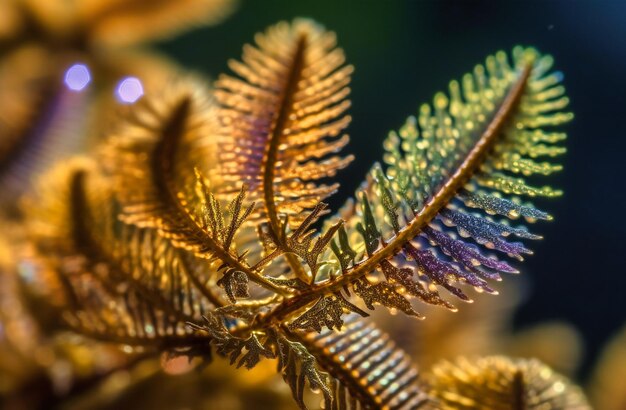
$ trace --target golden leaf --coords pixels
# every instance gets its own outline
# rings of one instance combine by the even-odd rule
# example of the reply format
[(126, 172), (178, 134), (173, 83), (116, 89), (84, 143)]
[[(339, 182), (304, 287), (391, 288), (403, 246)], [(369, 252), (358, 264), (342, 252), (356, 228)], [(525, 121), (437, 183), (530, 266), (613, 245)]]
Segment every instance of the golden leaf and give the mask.
[(349, 123), (350, 117), (344, 114), (348, 107), (349, 82), (353, 67), (344, 65), (344, 52), (336, 46), (336, 36), (309, 20), (296, 20), (291, 24), (283, 22), (256, 36), (256, 46), (248, 45), (244, 47), (243, 62), (229, 61), (230, 68), (239, 76), (222, 75), (217, 81), (215, 95), (222, 108), (218, 115), (222, 124), (219, 173), (227, 182), (242, 181), (250, 186), (252, 199), (259, 204), (259, 213), (267, 218), (273, 231), (280, 232), (279, 216), (287, 214), (299, 219), (303, 209), (311, 209), (335, 191), (338, 185), (316, 185), (316, 181), (332, 176), (351, 161), (352, 157), (340, 158), (334, 154), (347, 144), (348, 136), (335, 139)]

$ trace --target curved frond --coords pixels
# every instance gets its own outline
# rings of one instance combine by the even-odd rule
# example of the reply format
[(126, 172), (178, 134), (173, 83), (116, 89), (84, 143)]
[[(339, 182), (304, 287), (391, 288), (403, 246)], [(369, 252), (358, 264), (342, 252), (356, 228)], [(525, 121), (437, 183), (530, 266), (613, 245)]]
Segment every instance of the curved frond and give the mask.
[(581, 390), (543, 364), (535, 360), (513, 360), (499, 355), (471, 360), (462, 358), (453, 363), (445, 361), (435, 366), (430, 377), (430, 393), (439, 400), (441, 410), (504, 410), (515, 409), (524, 410), (543, 409), (591, 410)]
[[(357, 295), (372, 295), (370, 287), (378, 286), (394, 293), (393, 303), (378, 302), (416, 316), (405, 297), (412, 296), (426, 303), (455, 308), (440, 296), (438, 288), (443, 288), (462, 300), (470, 300), (460, 285), (469, 285), (482, 292), (495, 293), (486, 281), (490, 279), (500, 280), (500, 273), (518, 272), (507, 262), (495, 257), (495, 253), (522, 261), (523, 255), (532, 253), (523, 242), (511, 238), (530, 240), (541, 238), (520, 226), (513, 226), (506, 218), (530, 222), (552, 218), (521, 198), (558, 196), (561, 192), (548, 187), (536, 187), (525, 180), (558, 171), (561, 167), (548, 161), (536, 162), (535, 157), (553, 157), (565, 151), (555, 144), (564, 139), (564, 134), (555, 132), (555, 128), (572, 119), (572, 114), (562, 111), (568, 103), (559, 73), (550, 73), (552, 57), (540, 55), (536, 50), (518, 47), (513, 50), (513, 66), (503, 51), (487, 58), (485, 65), (479, 65), (459, 82), (451, 81), (449, 96), (438, 92), (432, 105), (422, 105), (418, 118), (410, 117), (399, 133), (392, 132), (384, 143), (386, 170), (376, 164), (358, 195), (343, 229), (333, 247), (337, 262), (310, 291), (311, 295), (328, 294), (352, 287)], [(301, 306), (277, 308), (283, 318)], [(390, 285), (375, 284), (381, 280)]]
[(364, 321), (357, 315), (348, 315), (345, 319), (345, 324), (340, 331), (326, 329), (320, 333), (297, 334), (305, 348), (318, 360), (320, 367), (332, 374), (330, 382), (333, 409), (434, 409), (432, 402), (422, 388), (419, 378), (419, 373), (406, 353), (396, 346), (392, 340), (372, 323)]
[(202, 343), (208, 348), (208, 339), (197, 337), (187, 323), (200, 323), (204, 314), (220, 303), (219, 297), (212, 295), (202, 283), (209, 276), (197, 267), (191, 265), (186, 252), (171, 246), (168, 241), (153, 231), (122, 224), (117, 218), (118, 207), (112, 198), (110, 188), (90, 162), (75, 161), (54, 170), (43, 180), (38, 191), (40, 197), (31, 199), (25, 208), (31, 220), (30, 228), (31, 236), (39, 251), (45, 267), (55, 273), (64, 291), (64, 318), (68, 325), (79, 333), (98, 339), (131, 345), (160, 347), (164, 349), (193, 347), (195, 343)]
[(117, 194), (122, 207), (122, 218), (125, 222), (142, 227), (155, 228), (175, 245), (194, 252), (196, 256), (218, 262), (225, 269), (243, 272), (253, 281), (274, 290), (281, 290), (251, 268), (246, 261), (246, 250), (234, 246), (236, 234), (254, 206), (245, 199), (246, 187), (240, 187), (227, 210), (223, 210), (220, 202), (212, 195), (211, 182), (204, 177), (213, 162), (215, 151), (211, 138), (214, 134), (215, 120), (209, 97), (205, 93), (206, 86), (200, 82), (188, 80), (180, 82), (167, 90), (161, 98), (143, 99), (132, 112), (128, 120), (112, 138), (105, 150), (105, 156), (114, 175)]
[(310, 210), (336, 191), (338, 184), (325, 185), (317, 182), (322, 179), (332, 177), (352, 160), (352, 156), (340, 157), (336, 155), (348, 142), (347, 134), (337, 138), (351, 120), (345, 113), (350, 104), (347, 99), (352, 66), (346, 66), (343, 50), (336, 48), (336, 35), (307, 20), (295, 20), (292, 24), (281, 22), (255, 37), (256, 45), (245, 45), (242, 62), (231, 60), (228, 65), (237, 76), (223, 75), (217, 81), (215, 95), (221, 106), (218, 114), (222, 125), (219, 175), (231, 184), (224, 187), (226, 193), (232, 189), (232, 182), (243, 181), (251, 188), (251, 198), (258, 204), (258, 215), (267, 218), (274, 233), (279, 234), (282, 217), (300, 219), (303, 210)]

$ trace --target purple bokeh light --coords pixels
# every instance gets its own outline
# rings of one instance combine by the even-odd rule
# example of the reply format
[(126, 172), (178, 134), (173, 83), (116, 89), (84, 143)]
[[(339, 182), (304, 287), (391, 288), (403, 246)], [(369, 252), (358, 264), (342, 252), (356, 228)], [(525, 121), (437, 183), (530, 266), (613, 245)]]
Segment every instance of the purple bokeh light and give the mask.
[(91, 81), (91, 75), (88, 67), (84, 64), (77, 63), (68, 68), (65, 73), (65, 77), (64, 81), (66, 85), (70, 90), (78, 92), (84, 90)]
[(141, 82), (138, 78), (134, 77), (127, 77), (118, 84), (116, 91), (116, 95), (118, 99), (121, 103), (128, 104), (133, 104), (142, 97), (144, 93), (143, 86)]

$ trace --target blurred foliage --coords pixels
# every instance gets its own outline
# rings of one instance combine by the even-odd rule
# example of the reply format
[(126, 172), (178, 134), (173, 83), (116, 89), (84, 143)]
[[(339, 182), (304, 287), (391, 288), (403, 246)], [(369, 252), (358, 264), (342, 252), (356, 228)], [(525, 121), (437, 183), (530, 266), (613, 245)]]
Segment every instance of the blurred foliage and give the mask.
[[(0, 244), (0, 408), (24, 409), (56, 406), (63, 409), (149, 408), (286, 409), (294, 407), (290, 391), (277, 374), (275, 360), (266, 360), (249, 372), (236, 371), (219, 357), (205, 367), (184, 358), (156, 357), (152, 352), (104, 344), (62, 331), (55, 297), (62, 295), (54, 277), (36, 274), (40, 261), (26, 242), (15, 203), (35, 175), (48, 171), (47, 164), (77, 151), (90, 150), (126, 108), (113, 97), (118, 80), (132, 75), (142, 79), (147, 94), (158, 91), (183, 69), (168, 58), (144, 48), (147, 42), (162, 41), (193, 27), (219, 23), (233, 12), (235, 3), (227, 0), (141, 1), (92, 0), (81, 2), (46, 2), (34, 0), (0, 1), (0, 160), (4, 186)], [(466, 63), (497, 47), (510, 45), (505, 39), (486, 44), (477, 30), (471, 31), (446, 63), (452, 68), (426, 63), (454, 40), (435, 28), (444, 16), (435, 2), (364, 2), (364, 8), (349, 2), (301, 1), (242, 2), (242, 12), (234, 15), (232, 23), (161, 43), (160, 48), (186, 65), (213, 73), (224, 71), (223, 63), (255, 32), (272, 22), (305, 14), (337, 30), (352, 62), (358, 67), (353, 82), (356, 117), (367, 118), (368, 123), (356, 121), (350, 132), (356, 137), (347, 149), (358, 152), (361, 160), (344, 177), (351, 189), (378, 153), (365, 143), (401, 121), (399, 106), (412, 107), (434, 91), (430, 83), (441, 85)], [(431, 369), (443, 388), (434, 389), (452, 404), (466, 396), (449, 364), (436, 364), (462, 356), (474, 357), (498, 354), (513, 357), (535, 357), (566, 376), (574, 377), (582, 354), (581, 336), (569, 325), (555, 321), (515, 329), (512, 318), (525, 291), (518, 283), (499, 286), (500, 297), (481, 296), (477, 302), (452, 313), (436, 308), (425, 308), (426, 322), (408, 324), (405, 316), (375, 312), (374, 318), (423, 369)], [(623, 385), (626, 365), (626, 339), (622, 333), (606, 348), (590, 383), (591, 398), (598, 409), (620, 410), (626, 407)], [(458, 361), (460, 367), (473, 374), (472, 367), (506, 369), (496, 378), (501, 381), (521, 370), (532, 388), (535, 375), (547, 373), (547, 368), (537, 362), (494, 358), (480, 362)], [(95, 85), (78, 99), (61, 86), (62, 77), (69, 65), (78, 61), (88, 63)], [(559, 404), (541, 408), (587, 408), (577, 389), (550, 371), (550, 389), (563, 385), (570, 407)], [(484, 9), (482, 13), (458, 3), (460, 31), (467, 12), (480, 22), (488, 20), (497, 7)], [(13, 163), (18, 157), (32, 159), (35, 154), (40, 164), (28, 164), (28, 172)], [(408, 67), (419, 63), (425, 67), (423, 74), (413, 76)], [(43, 143), (33, 151), (32, 147), (33, 135), (42, 137)], [(388, 79), (383, 88), (371, 89), (383, 77)], [(438, 42), (420, 33), (437, 32)], [(24, 180), (5, 183), (16, 175)], [(389, 67), (399, 68), (390, 77)]]
[(600, 357), (592, 376), (589, 389), (590, 391), (590, 397), (597, 410), (622, 410), (626, 408), (626, 328), (623, 328), (607, 345)]

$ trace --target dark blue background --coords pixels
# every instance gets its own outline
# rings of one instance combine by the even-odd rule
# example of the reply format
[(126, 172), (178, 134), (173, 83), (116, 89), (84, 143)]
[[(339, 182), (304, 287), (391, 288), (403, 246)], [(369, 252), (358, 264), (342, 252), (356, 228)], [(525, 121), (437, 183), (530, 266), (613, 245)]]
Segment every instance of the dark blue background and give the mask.
[(565, 159), (565, 170), (554, 182), (565, 190), (564, 197), (546, 206), (557, 217), (555, 222), (536, 227), (547, 239), (535, 246), (536, 254), (524, 265), (524, 272), (532, 279), (531, 295), (515, 318), (520, 325), (550, 319), (564, 319), (576, 325), (583, 333), (588, 349), (583, 373), (587, 370), (603, 344), (626, 320), (626, 271), (624, 264), (626, 249), (624, 211), (625, 195), (626, 100), (626, 1), (573, 0), (531, 1), (287, 0), (244, 0), (237, 13), (219, 26), (196, 31), (161, 46), (184, 65), (214, 76), (227, 70), (226, 59), (239, 57), (242, 45), (252, 40), (252, 35), (277, 21), (300, 16), (313, 18), (336, 32), (350, 62), (357, 66), (352, 85), (353, 121), (349, 129), (352, 141), (348, 149), (357, 156), (357, 161), (341, 174), (342, 191), (331, 203), (335, 207), (353, 192), (372, 163), (381, 158), (380, 143), (390, 129), (396, 128), (424, 102), (453, 79), (470, 70), (488, 54), (520, 44), (535, 46), (555, 57), (558, 69), (563, 71), (575, 119), (569, 126), (568, 154)]

